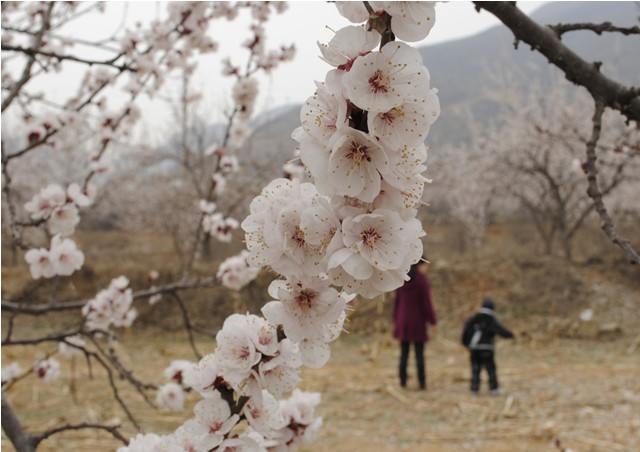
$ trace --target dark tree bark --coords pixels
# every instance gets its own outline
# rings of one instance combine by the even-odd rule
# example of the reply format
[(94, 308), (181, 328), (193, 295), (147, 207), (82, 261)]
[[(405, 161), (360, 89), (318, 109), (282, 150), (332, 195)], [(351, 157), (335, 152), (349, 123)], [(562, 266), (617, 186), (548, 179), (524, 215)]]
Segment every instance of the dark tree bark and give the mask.
[(601, 73), (597, 62), (589, 63), (563, 44), (558, 35), (549, 27), (539, 25), (518, 9), (514, 2), (474, 2), (477, 9), (484, 9), (494, 15), (513, 32), (517, 42), (521, 41), (526, 43), (546, 57), (550, 63), (562, 70), (568, 80), (587, 89), (594, 99), (602, 101), (606, 106), (619, 111), (630, 120), (640, 121), (640, 87), (627, 87), (607, 77)]
[(2, 409), (1, 420), (2, 429), (10, 440), (17, 452), (35, 452), (35, 447), (34, 443), (23, 427), (12, 408), (3, 395), (1, 402)]

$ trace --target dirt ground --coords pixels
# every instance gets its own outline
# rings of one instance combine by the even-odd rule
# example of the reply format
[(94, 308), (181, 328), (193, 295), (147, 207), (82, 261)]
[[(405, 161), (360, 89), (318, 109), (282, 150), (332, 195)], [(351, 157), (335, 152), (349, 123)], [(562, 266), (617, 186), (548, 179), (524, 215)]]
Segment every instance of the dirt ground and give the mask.
[[(412, 389), (404, 390), (398, 388), (396, 366), (398, 351), (395, 343), (384, 339), (376, 355), (374, 347), (363, 347), (373, 359), (362, 353), (364, 340), (354, 341), (350, 338), (336, 345), (334, 360), (327, 368), (307, 373), (310, 388), (322, 390), (324, 395), (325, 435), (312, 450), (407, 450), (444, 451), (470, 450), (519, 451), (558, 450), (562, 447), (580, 451), (640, 450), (640, 362), (637, 355), (626, 354), (624, 341), (605, 343), (559, 340), (541, 346), (502, 342), (497, 355), (500, 381), (507, 394), (500, 396), (488, 396), (485, 375), (482, 395), (473, 397), (468, 391), (468, 354), (455, 343), (437, 335), (427, 349), (428, 388), (426, 392), (419, 391), (414, 378)], [(353, 358), (358, 342), (362, 351), (357, 358)]]
[[(640, 451), (640, 349), (629, 353), (634, 338), (625, 337), (606, 342), (560, 339), (545, 342), (503, 341), (499, 342), (497, 357), (500, 381), (507, 393), (500, 396), (488, 396), (485, 375), (480, 396), (472, 396), (468, 389), (468, 360), (466, 351), (458, 345), (452, 332), (437, 331), (427, 348), (428, 391), (418, 391), (413, 371), (408, 389), (398, 387), (396, 369), (399, 347), (388, 335), (344, 335), (332, 347), (332, 358), (327, 366), (319, 370), (305, 369), (301, 386), (303, 390), (321, 391), (323, 400), (319, 408), (324, 424), (316, 442), (303, 450), (310, 451), (487, 451), (551, 451), (569, 449), (576, 451)], [(71, 362), (62, 361), (63, 377), (48, 385), (32, 378), (9, 390), (6, 395), (28, 428), (37, 430), (64, 422), (92, 421), (122, 422), (127, 435), (135, 434), (120, 408), (107, 397), (109, 389), (100, 369), (93, 366), (94, 380), (85, 380), (88, 370), (84, 361), (74, 362), (76, 381), (71, 380)], [(122, 355), (126, 361), (135, 362), (139, 377), (161, 382), (159, 372), (171, 359), (190, 356), (188, 343), (177, 334), (126, 336), (128, 355)], [(190, 395), (186, 410), (180, 414), (151, 410), (141, 398), (123, 383), (118, 383), (123, 395), (146, 430), (167, 434), (189, 417), (198, 396)], [(108, 434), (94, 431), (81, 431), (54, 436), (42, 443), (41, 451), (80, 450), (102, 451), (113, 450), (120, 444)], [(197, 344), (203, 353), (214, 346), (209, 339)], [(3, 434), (2, 450), (13, 450)], [(16, 355), (3, 357), (22, 361), (15, 349)]]
[[(400, 347), (388, 334), (391, 302), (358, 302), (344, 335), (332, 346), (332, 358), (324, 369), (304, 369), (301, 389), (322, 392), (323, 401), (318, 409), (325, 422), (318, 438), (306, 451), (563, 451), (640, 451), (640, 315), (640, 283), (636, 269), (621, 260), (608, 244), (603, 255), (593, 244), (579, 262), (570, 263), (547, 256), (537, 256), (533, 244), (521, 227), (491, 228), (484, 247), (472, 253), (452, 253), (459, 241), (456, 230), (430, 229), (429, 255), (433, 263), (429, 272), (440, 323), (427, 349), (428, 391), (418, 391), (414, 373), (408, 389), (399, 388), (396, 368)], [(94, 363), (90, 370), (85, 360), (60, 357), (62, 377), (48, 385), (30, 376), (4, 393), (28, 431), (38, 432), (64, 423), (90, 422), (119, 423), (126, 437), (137, 433), (114, 399), (103, 369)], [(59, 288), (61, 299), (89, 299), (113, 277), (126, 273), (136, 290), (147, 287), (147, 271), (155, 267), (168, 282), (177, 278), (167, 238), (146, 235), (85, 233), (83, 245), (90, 265)], [(156, 305), (153, 312), (146, 312), (144, 299), (136, 307), (142, 309), (134, 330), (121, 332), (120, 356), (143, 382), (164, 383), (163, 370), (172, 360), (194, 357), (182, 328), (180, 312), (169, 303)], [(470, 395), (468, 354), (457, 342), (463, 320), (475, 310), (484, 295), (497, 299), (499, 316), (517, 335), (517, 341), (499, 341), (497, 356), (499, 377), (506, 394), (494, 397), (487, 395), (485, 375), (481, 396)], [(259, 311), (271, 275), (265, 275), (263, 283), (240, 295), (249, 302), (240, 309), (235, 303), (240, 296), (220, 290), (204, 290), (188, 295), (192, 319), (202, 328), (215, 332), (229, 312)], [(198, 396), (188, 395), (186, 411), (175, 414), (152, 409), (131, 386), (118, 379), (117, 389), (145, 430), (166, 435), (190, 417)], [(41, 444), (41, 451), (112, 451), (121, 444), (106, 432), (85, 430), (52, 436)], [(14, 336), (24, 338), (61, 330), (77, 323), (79, 312), (58, 318), (19, 316)], [(18, 360), (24, 370), (57, 347), (54, 343), (44, 347), (2, 347), (2, 365)], [(2, 265), (2, 296), (21, 290), (30, 278), (22, 260), (19, 266)], [(580, 330), (579, 315), (585, 309), (593, 309), (596, 329)], [(198, 337), (198, 349), (206, 355), (215, 348), (211, 338)], [(34, 302), (47, 300), (52, 289), (45, 284), (32, 297)], [(597, 329), (606, 324), (615, 326), (615, 333), (602, 338)], [(200, 263), (205, 274), (215, 267), (215, 262)], [(13, 450), (3, 433), (2, 450)], [(9, 316), (2, 314), (2, 331), (6, 331)]]

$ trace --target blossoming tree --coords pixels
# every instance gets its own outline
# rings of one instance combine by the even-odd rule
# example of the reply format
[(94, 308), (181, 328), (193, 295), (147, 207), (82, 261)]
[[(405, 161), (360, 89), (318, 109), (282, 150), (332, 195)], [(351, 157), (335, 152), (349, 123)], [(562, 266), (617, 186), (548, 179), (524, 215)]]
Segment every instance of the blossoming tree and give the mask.
[[(436, 20), (432, 2), (336, 2), (339, 13), (355, 24), (338, 30), (328, 43), (320, 45), (320, 53), (330, 68), (300, 111), (301, 126), (292, 132), (308, 181), (293, 176), (300, 168), (288, 168), (292, 177), (272, 180), (251, 203), (249, 216), (242, 221), (247, 250), (223, 263), (216, 278), (191, 278), (196, 252), (205, 233), (226, 240), (238, 223), (216, 211), (215, 197), (224, 185), (225, 175), (236, 170), (237, 161), (230, 150), (245, 138), (258, 87), (251, 77), (258, 70), (267, 71), (291, 57), (292, 48), (266, 52), (262, 26), (272, 10), (282, 10), (282, 4), (270, 2), (170, 4), (168, 20), (126, 33), (111, 56), (98, 61), (71, 54), (69, 40), (56, 34), (68, 22), (102, 6), (52, 3), (3, 4), (3, 52), (20, 55), (23, 66), (19, 74), (3, 74), (2, 112), (18, 109), (30, 132), (15, 146), (2, 148), (3, 192), (12, 240), (23, 249), (33, 277), (39, 280), (67, 276), (82, 267), (85, 256), (70, 237), (79, 221), (79, 211), (91, 204), (93, 179), (104, 169), (103, 159), (114, 142), (122, 138), (139, 112), (134, 101), (145, 92), (157, 92), (166, 73), (177, 67), (188, 67), (192, 55), (216, 49), (206, 31), (212, 19), (235, 17), (239, 8), (249, 8), (257, 22), (247, 46), (252, 53), (245, 71), (231, 62), (225, 64), (225, 73), (237, 79), (233, 89), (234, 104), (223, 141), (208, 153), (215, 161), (211, 182), (201, 200), (191, 249), (179, 281), (134, 293), (126, 276), (116, 278), (90, 301), (59, 305), (53, 301), (37, 305), (2, 300), (5, 312), (38, 314), (71, 309), (82, 310), (82, 322), (78, 328), (37, 338), (15, 338), (12, 316), (2, 346), (55, 342), (63, 355), (78, 352), (104, 369), (112, 394), (135, 429), (142, 430), (113, 381), (120, 376), (146, 399), (155, 391), (155, 403), (170, 410), (183, 407), (185, 388), (202, 396), (191, 417), (170, 434), (141, 433), (129, 440), (114, 425), (83, 422), (58, 426), (40, 433), (28, 433), (2, 393), (2, 428), (18, 450), (32, 450), (52, 434), (88, 427), (107, 431), (124, 443), (121, 451), (178, 450), (287, 450), (312, 440), (322, 421), (314, 414), (321, 396), (296, 389), (302, 366), (323, 367), (331, 356), (329, 344), (339, 337), (353, 297), (372, 298), (402, 285), (410, 266), (421, 258), (424, 232), (417, 216), (424, 188), (427, 152), (424, 141), (441, 108), (418, 50), (406, 43), (425, 39)], [(216, 335), (216, 349), (195, 363), (180, 359), (165, 369), (167, 385), (142, 382), (117, 356), (115, 328), (132, 325), (136, 317), (133, 301), (168, 293), (185, 309), (181, 289), (222, 283), (238, 289), (263, 266), (279, 274), (267, 289), (272, 299), (261, 310), (262, 315), (230, 314)], [(29, 219), (19, 213), (12, 189), (11, 165), (23, 156), (52, 145), (62, 136), (87, 134), (96, 146), (86, 176), (74, 184), (44, 186), (24, 207)], [(638, 92), (614, 86), (600, 76), (585, 78), (571, 66), (555, 62), (567, 75), (588, 88), (596, 101), (593, 135), (587, 144), (587, 164), (594, 200), (600, 202), (594, 162), (604, 106), (618, 109), (631, 120), (638, 121)], [(28, 82), (41, 71), (52, 70), (67, 60), (89, 65), (89, 71), (76, 96), (56, 108), (60, 115), (31, 107), (41, 98), (28, 92)], [(522, 39), (535, 44), (544, 53), (564, 49), (559, 39), (550, 43), (511, 3), (476, 4), (491, 11), (520, 34), (513, 20), (525, 25)], [(31, 373), (44, 380), (55, 378), (60, 368), (55, 356), (47, 356), (25, 373), (11, 365), (3, 373), (3, 392)], [(104, 90), (125, 78), (130, 101), (111, 111)], [(43, 228), (45, 240), (39, 245), (29, 244), (28, 228)], [(635, 250), (610, 228), (611, 235), (633, 258)], [(606, 220), (606, 209), (595, 207)]]

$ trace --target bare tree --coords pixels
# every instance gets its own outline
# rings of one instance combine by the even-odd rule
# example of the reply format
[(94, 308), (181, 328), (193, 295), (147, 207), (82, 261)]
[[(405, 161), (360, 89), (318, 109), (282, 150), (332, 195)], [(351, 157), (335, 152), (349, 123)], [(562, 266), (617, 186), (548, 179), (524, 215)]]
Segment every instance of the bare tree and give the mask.
[(615, 244), (621, 247), (633, 264), (640, 263), (640, 256), (629, 240), (621, 236), (615, 227), (609, 213), (605, 207), (596, 164), (597, 156), (597, 147), (602, 129), (602, 119), (605, 108), (610, 108), (618, 111), (629, 121), (640, 122), (640, 88), (626, 86), (604, 75), (600, 70), (601, 63), (595, 62), (588, 62), (563, 44), (562, 37), (565, 33), (578, 30), (587, 30), (598, 34), (605, 33), (640, 34), (640, 27), (616, 27), (610, 23), (596, 24), (589, 23), (569, 24), (558, 24), (551, 26), (541, 26), (517, 8), (516, 4), (511, 2), (474, 2), (477, 10), (483, 9), (493, 14), (514, 33), (516, 49), (520, 41), (528, 44), (532, 50), (539, 52), (547, 58), (549, 62), (559, 68), (569, 81), (586, 89), (593, 100), (592, 131), (585, 147), (586, 159), (583, 168), (589, 182), (587, 192), (593, 201), (595, 210), (600, 217), (603, 229)]

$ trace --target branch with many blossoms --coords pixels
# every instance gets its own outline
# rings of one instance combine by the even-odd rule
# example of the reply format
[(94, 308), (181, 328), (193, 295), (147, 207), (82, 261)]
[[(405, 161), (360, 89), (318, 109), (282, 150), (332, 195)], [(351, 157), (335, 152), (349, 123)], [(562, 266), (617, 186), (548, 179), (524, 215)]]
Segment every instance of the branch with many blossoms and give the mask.
[[(184, 398), (182, 386), (173, 382), (160, 386), (141, 382), (120, 361), (113, 346), (117, 336), (109, 329), (131, 326), (137, 315), (132, 301), (149, 295), (152, 305), (162, 293), (171, 293), (178, 301), (177, 291), (195, 287), (219, 285), (215, 278), (189, 279), (189, 268), (197, 252), (195, 246), (181, 281), (135, 293), (128, 286), (130, 281), (124, 276), (113, 279), (109, 286), (86, 303), (59, 303), (57, 299), (58, 278), (69, 276), (82, 267), (85, 257), (71, 237), (80, 221), (80, 210), (91, 206), (94, 190), (90, 183), (94, 175), (105, 170), (102, 160), (109, 147), (116, 141), (116, 133), (127, 134), (139, 112), (133, 102), (142, 93), (153, 95), (159, 91), (164, 75), (177, 67), (193, 70), (191, 59), (197, 52), (215, 51), (216, 45), (207, 35), (209, 22), (217, 18), (233, 19), (240, 9), (249, 9), (254, 20), (251, 38), (244, 45), (249, 51), (249, 58), (243, 70), (227, 60), (223, 74), (237, 79), (233, 89), (233, 104), (222, 145), (214, 145), (209, 155), (217, 159), (207, 198), (199, 204), (203, 215), (196, 234), (195, 244), (199, 245), (201, 232), (205, 232), (221, 241), (229, 241), (231, 233), (240, 223), (215, 211), (214, 198), (223, 192), (227, 177), (238, 169), (237, 158), (233, 155), (249, 132), (248, 124), (254, 112), (258, 88), (256, 73), (273, 71), (280, 63), (293, 59), (294, 46), (270, 50), (266, 47), (263, 25), (274, 11), (280, 14), (286, 7), (285, 2), (238, 2), (234, 4), (219, 2), (169, 4), (169, 17), (166, 23), (154, 22), (148, 31), (141, 27), (114, 42), (121, 47), (111, 59), (98, 63), (69, 55), (71, 44), (51, 33), (75, 17), (76, 10), (73, 5), (34, 3), (3, 7), (3, 52), (23, 53), (29, 57), (24, 74), (24, 80), (13, 81), (9, 73), (3, 75), (3, 109), (21, 109), (27, 133), (23, 141), (12, 143), (13, 150), (2, 147), (3, 194), (9, 206), (9, 221), (14, 243), (27, 251), (25, 255), (33, 279), (52, 279), (51, 301), (44, 305), (22, 304), (28, 293), (15, 303), (3, 301), (3, 307), (11, 305), (13, 313), (2, 346), (60, 343), (59, 351), (50, 353), (69, 354), (69, 350), (84, 354), (88, 363), (97, 362), (106, 372), (115, 398), (133, 425), (139, 430), (139, 426), (113, 382), (116, 374), (130, 382), (153, 407), (144, 390), (157, 390), (156, 405), (169, 409), (180, 409)], [(69, 137), (87, 135), (87, 124), (93, 126), (98, 146), (84, 181), (64, 186), (52, 183), (39, 191), (24, 207), (30, 219), (17, 219), (9, 166), (26, 155), (47, 149), (53, 150)], [(41, 68), (59, 68), (61, 62), (72, 60), (90, 67), (77, 95), (62, 105), (56, 105), (41, 96), (29, 93), (27, 82), (40, 74), (29, 72), (36, 61)], [(82, 304), (83, 323), (72, 331), (26, 339), (12, 338), (15, 313), (41, 314), (69, 308), (76, 309)], [(3, 391), (31, 373), (46, 382), (54, 380), (60, 375), (60, 363), (52, 356), (46, 355), (25, 372), (15, 362), (1, 369)], [(218, 278), (225, 285), (245, 284), (257, 275), (257, 269), (248, 270), (242, 254), (231, 270), (221, 268)], [(125, 73), (130, 77), (123, 88), (131, 97), (121, 109), (107, 112), (107, 100), (96, 98), (120, 79)], [(58, 426), (39, 435), (27, 435), (18, 423), (14, 423), (10, 437), (13, 441), (15, 432), (28, 438), (34, 447), (43, 438), (62, 431), (75, 429), (78, 425)], [(42, 228), (48, 244), (38, 248), (23, 240), (24, 228)], [(6, 39), (5, 29), (19, 36), (26, 36), (24, 45), (5, 48), (5, 43), (20, 38)], [(30, 17), (34, 30), (13, 28), (13, 23), (23, 22), (23, 17)], [(101, 345), (95, 336), (109, 338), (108, 348)], [(81, 428), (100, 428), (116, 431), (117, 426), (96, 427), (92, 424)], [(3, 396), (3, 411), (14, 412)], [(157, 272), (150, 272), (149, 281), (158, 279)], [(26, 39), (34, 35), (44, 36), (48, 39)], [(61, 45), (52, 50), (51, 45), (58, 41)], [(186, 319), (186, 307), (179, 301)], [(92, 342), (86, 345), (82, 336)], [(184, 326), (191, 335), (190, 325)]]
[[(350, 301), (357, 295), (371, 298), (400, 287), (407, 278), (409, 267), (421, 258), (423, 230), (416, 216), (424, 188), (427, 151), (424, 142), (430, 126), (439, 115), (439, 101), (417, 50), (402, 42), (394, 42), (394, 35), (409, 41), (424, 39), (436, 19), (432, 2), (335, 2), (340, 13), (356, 24), (337, 31), (331, 42), (319, 45), (324, 60), (333, 66), (301, 110), (302, 126), (293, 132), (303, 163), (312, 181), (274, 179), (251, 204), (249, 216), (242, 222), (248, 250), (247, 260), (253, 267), (269, 267), (282, 276), (268, 287), (273, 300), (262, 307), (263, 318), (251, 314), (229, 316), (216, 337), (217, 349), (194, 366), (179, 372), (183, 382), (204, 396), (195, 408), (195, 416), (169, 435), (141, 434), (119, 451), (210, 450), (295, 450), (301, 442), (311, 441), (322, 421), (313, 414), (321, 396), (294, 389), (300, 377), (300, 366), (322, 367), (330, 357), (329, 343), (339, 337)], [(293, 389), (292, 397), (281, 399)]]

